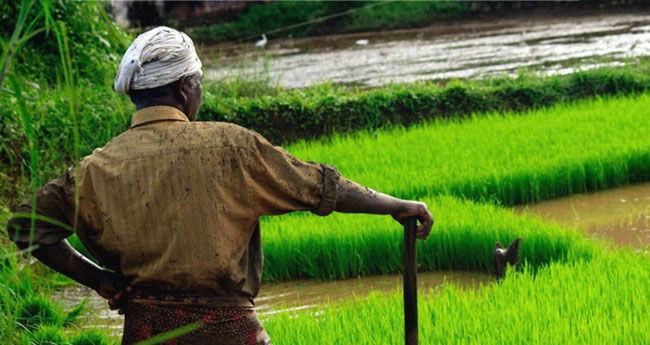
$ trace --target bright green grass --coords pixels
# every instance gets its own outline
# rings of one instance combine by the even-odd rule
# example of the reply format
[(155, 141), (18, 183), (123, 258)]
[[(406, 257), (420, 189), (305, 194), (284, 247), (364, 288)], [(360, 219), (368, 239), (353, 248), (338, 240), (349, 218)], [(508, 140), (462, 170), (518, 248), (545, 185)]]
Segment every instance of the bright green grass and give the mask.
[[(650, 178), (650, 142), (646, 137), (650, 130), (647, 110), (650, 106), (650, 94), (637, 97), (593, 100), (536, 111), (522, 116), (514, 115), (478, 117), (461, 122), (438, 122), (411, 129), (335, 138), (326, 143), (304, 143), (289, 147), (298, 157), (331, 163), (352, 179), (395, 195), (427, 202), (438, 220), (429, 240), (420, 243), (420, 261), (424, 270), (456, 269), (489, 270), (491, 266), (490, 255), (497, 240), (505, 243), (522, 236), (524, 257), (534, 268), (556, 259), (562, 259), (583, 243), (575, 233), (568, 233), (559, 227), (539, 221), (526, 221), (500, 208), (460, 202), (452, 198), (432, 198), (437, 194), (449, 194), (481, 200), (491, 199), (506, 204), (515, 204), (596, 189), (601, 189)], [(264, 220), (265, 278), (270, 281), (303, 278), (334, 279), (399, 271), (401, 266), (402, 232), (399, 225), (387, 217), (360, 215), (335, 215), (325, 218), (296, 214)], [(586, 253), (581, 246), (580, 255)]]
[[(419, 326), (420, 344), (559, 344), (650, 344), (650, 288), (650, 261), (646, 256), (634, 255), (627, 251), (616, 251), (587, 261), (579, 260), (569, 263), (555, 263), (534, 273), (527, 271), (509, 276), (502, 284), (493, 285), (477, 290), (461, 290), (451, 285), (419, 299)], [(276, 344), (403, 344), (404, 338), (402, 294), (398, 292), (392, 295), (374, 294), (366, 300), (351, 300), (338, 304), (323, 306), (316, 316), (312, 311), (276, 315), (262, 322)]]
[[(389, 216), (334, 214), (327, 217), (307, 216), (298, 214), (264, 218), (262, 227), (265, 258), (264, 281), (290, 280), (301, 278), (338, 279), (375, 274), (394, 273), (402, 270), (403, 228)], [(496, 240), (507, 244), (517, 237), (523, 238), (521, 249), (522, 261), (535, 268), (556, 260), (572, 260), (592, 257), (599, 249), (599, 244), (586, 241), (579, 232), (568, 230), (557, 225), (515, 215), (513, 211), (496, 206), (459, 200), (453, 197), (433, 197), (422, 199), (430, 206), (437, 220), (427, 241), (418, 241), (418, 257), (422, 270), (432, 271), (447, 269), (489, 271), (492, 266), (492, 255)]]
[(41, 344), (104, 345), (113, 344), (114, 340), (109, 337), (94, 330), (81, 329), (78, 320), (79, 315), (85, 310), (85, 302), (68, 310), (59, 303), (53, 301), (52, 296), (57, 285), (68, 282), (61, 275), (53, 273), (42, 265), (28, 264), (29, 258), (23, 258), (17, 255), (12, 255), (4, 248), (0, 247), (0, 310), (3, 314), (0, 318), (0, 344), (17, 344), (26, 345)]
[(437, 194), (450, 194), (478, 200), (495, 200), (505, 205), (513, 205), (555, 198), (570, 194), (609, 188), (633, 182), (650, 180), (650, 122), (648, 118), (650, 95), (646, 94), (637, 97), (589, 100), (530, 112), (522, 115), (506, 114), (494, 114), (461, 121), (450, 120), (424, 124), (408, 129), (362, 133), (352, 136), (336, 136), (327, 142), (304, 142), (290, 146), (288, 150), (300, 158), (333, 164), (338, 167), (343, 175), (368, 186), (404, 198), (417, 198)]

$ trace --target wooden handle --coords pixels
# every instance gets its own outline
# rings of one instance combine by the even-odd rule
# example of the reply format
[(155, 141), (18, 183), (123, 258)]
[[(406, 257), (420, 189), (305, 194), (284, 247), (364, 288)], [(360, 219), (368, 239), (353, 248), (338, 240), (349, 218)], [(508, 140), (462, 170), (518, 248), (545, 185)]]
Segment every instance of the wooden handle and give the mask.
[(417, 220), (414, 216), (406, 220), (404, 227), (404, 256), (403, 260), (404, 266), (404, 293), (405, 339), (406, 345), (418, 345), (417, 286), (417, 259), (416, 236)]

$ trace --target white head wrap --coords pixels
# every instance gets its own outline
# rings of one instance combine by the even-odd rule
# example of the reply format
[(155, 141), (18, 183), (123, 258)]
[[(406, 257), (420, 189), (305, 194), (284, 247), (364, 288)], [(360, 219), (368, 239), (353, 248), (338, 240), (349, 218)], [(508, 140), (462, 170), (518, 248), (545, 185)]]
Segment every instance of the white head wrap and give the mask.
[(176, 81), (185, 76), (201, 73), (201, 64), (192, 41), (186, 34), (165, 26), (161, 26), (139, 35), (130, 46), (122, 58), (114, 84), (114, 88), (118, 93), (127, 94), (131, 90), (149, 89), (165, 85)]

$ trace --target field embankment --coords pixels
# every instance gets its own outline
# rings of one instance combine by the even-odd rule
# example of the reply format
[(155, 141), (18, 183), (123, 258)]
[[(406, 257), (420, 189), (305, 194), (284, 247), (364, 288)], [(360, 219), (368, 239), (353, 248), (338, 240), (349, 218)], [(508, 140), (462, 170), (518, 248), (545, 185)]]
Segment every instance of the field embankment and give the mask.
[(396, 126), (405, 126), (440, 118), (468, 116), (473, 113), (521, 111), (598, 96), (626, 95), (640, 93), (650, 89), (650, 64), (646, 61), (621, 68), (603, 68), (561, 76), (543, 77), (523, 74), (516, 78), (501, 78), (478, 81), (453, 81), (445, 85), (429, 82), (421, 82), (409, 84), (394, 84), (370, 90), (350, 90), (342, 87), (325, 84), (298, 90), (266, 88), (260, 97), (260, 90), (246, 80), (225, 80), (206, 85), (203, 105), (199, 116), (199, 120), (232, 122), (257, 131), (275, 144), (284, 144), (303, 139), (314, 139), (338, 133), (347, 133)]

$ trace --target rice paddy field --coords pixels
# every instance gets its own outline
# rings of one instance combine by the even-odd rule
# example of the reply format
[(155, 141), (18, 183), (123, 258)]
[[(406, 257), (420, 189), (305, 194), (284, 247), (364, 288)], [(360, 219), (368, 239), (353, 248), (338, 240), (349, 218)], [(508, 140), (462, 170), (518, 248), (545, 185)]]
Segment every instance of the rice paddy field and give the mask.
[[(580, 234), (539, 220), (516, 217), (502, 206), (553, 198), (569, 194), (614, 187), (636, 181), (647, 181), (650, 176), (650, 144), (645, 135), (650, 129), (647, 119), (650, 95), (627, 98), (597, 99), (519, 114), (492, 114), (461, 121), (442, 121), (425, 124), (413, 128), (333, 138), (325, 142), (303, 142), (287, 148), (300, 158), (330, 163), (338, 167), (343, 175), (379, 190), (405, 198), (426, 201), (438, 219), (429, 240), (420, 243), (422, 268), (429, 270), (451, 269), (488, 270), (491, 264), (489, 255), (496, 241), (509, 242), (517, 237), (525, 238), (522, 250), (524, 260), (535, 267), (566, 257), (578, 247), (584, 253)], [(401, 264), (401, 231), (389, 217), (339, 214), (323, 218), (304, 213), (265, 218), (263, 223), (267, 280), (287, 280), (299, 278), (335, 279), (400, 271)]]
[(647, 139), (650, 123), (647, 119), (650, 100), (647, 94), (636, 97), (612, 99), (595, 99), (533, 111), (522, 114), (495, 113), (464, 120), (446, 120), (418, 125), (408, 129), (362, 133), (355, 136), (335, 137), (323, 142), (304, 142), (288, 147), (290, 151), (300, 158), (333, 164), (339, 168), (343, 175), (368, 186), (400, 197), (409, 198), (445, 194), (482, 201), (493, 201), (505, 205), (514, 205), (555, 198), (570, 194), (615, 187), (632, 182), (650, 180), (650, 143)]
[[(332, 138), (325, 142), (304, 142), (288, 148), (301, 158), (327, 162), (338, 166), (344, 175), (390, 193), (426, 201), (438, 219), (428, 241), (419, 241), (420, 270), (460, 269), (489, 270), (494, 241), (508, 242), (517, 237), (523, 238), (521, 250), (522, 260), (518, 271), (511, 271), (503, 282), (473, 290), (458, 289), (452, 285), (420, 296), (420, 343), (425, 344), (641, 344), (650, 342), (650, 261), (644, 251), (619, 248), (608, 242), (586, 238), (580, 229), (569, 229), (534, 218), (518, 216), (504, 206), (615, 186), (647, 179), (649, 146), (646, 136), (649, 95), (626, 98), (597, 99), (520, 114), (493, 114), (462, 121), (447, 121), (424, 124), (415, 128)], [(400, 227), (387, 217), (340, 215), (322, 218), (302, 213), (265, 219), (263, 224), (266, 261), (265, 273), (268, 280), (287, 280), (302, 277), (332, 279), (400, 271), (402, 242)], [(403, 342), (403, 308), (401, 291), (390, 294), (376, 293), (369, 296), (321, 306), (319, 310), (277, 314), (262, 321), (277, 344), (398, 344)]]
[[(645, 136), (649, 131), (650, 94), (590, 100), (517, 114), (479, 114), (463, 120), (442, 120), (407, 128), (333, 137), (323, 141), (298, 143), (286, 148), (300, 158), (335, 164), (344, 176), (399, 197), (426, 201), (437, 219), (428, 241), (417, 242), (420, 271), (457, 270), (490, 271), (495, 241), (507, 243), (518, 237), (522, 238), (520, 264), (499, 283), (466, 290), (449, 283), (430, 291), (420, 291), (420, 344), (641, 344), (650, 342), (650, 261), (647, 252), (619, 247), (603, 240), (588, 239), (581, 229), (571, 229), (531, 216), (520, 216), (507, 206), (650, 180), (650, 143)], [(309, 278), (327, 280), (401, 272), (403, 240), (401, 226), (386, 216), (338, 214), (320, 218), (307, 213), (297, 213), (262, 219), (265, 258), (264, 281), (269, 282)], [(403, 310), (401, 290), (326, 303), (314, 309), (265, 315), (263, 322), (275, 344), (397, 344), (403, 343)], [(12, 307), (0, 338), (23, 344), (67, 343), (74, 344), (111, 344), (120, 340), (98, 331), (77, 332), (77, 318), (85, 308), (65, 310), (45, 297), (66, 280), (50, 273), (43, 281), (38, 272), (26, 280), (18, 277), (30, 271), (13, 256), (3, 260), (3, 305)]]
[[(650, 180), (650, 94), (633, 94), (642, 87), (613, 98), (595, 98), (517, 113), (480, 114), (421, 123), (404, 128), (367, 131), (292, 144), (286, 148), (300, 158), (336, 165), (344, 176), (387, 194), (427, 202), (437, 220), (428, 240), (417, 242), (420, 271), (463, 270), (490, 272), (494, 244), (522, 238), (520, 264), (497, 283), (466, 290), (449, 283), (419, 294), (420, 344), (650, 344), (650, 249), (620, 247), (608, 241), (589, 238), (583, 229), (572, 229), (528, 215), (518, 215), (509, 207)], [(79, 2), (24, 1), (0, 5), (7, 12), (4, 33), (14, 33), (3, 45), (4, 70), (0, 78), (4, 103), (2, 151), (5, 155), (0, 166), (0, 226), (5, 227), (13, 205), (59, 171), (126, 128), (129, 102), (110, 91), (117, 60), (130, 41), (129, 35), (114, 27), (99, 5)], [(337, 214), (321, 218), (305, 212), (261, 219), (265, 257), (264, 282), (274, 282), (301, 279), (336, 280), (370, 275), (399, 273), (402, 269), (402, 227), (387, 216)], [(119, 344), (120, 338), (84, 321), (83, 316), (92, 313), (83, 303), (65, 307), (52, 299), (58, 289), (73, 282), (18, 252), (5, 235), (0, 236), (0, 345), (102, 345)], [(324, 303), (313, 309), (264, 314), (263, 323), (275, 344), (403, 344), (403, 310), (401, 290)], [(32, 61), (8, 67), (24, 27), (26, 40), (38, 33), (52, 32), (57, 46), (33, 46), (15, 61)], [(624, 73), (644, 75), (632, 84), (644, 83), (645, 74), (630, 70)], [(602, 75), (603, 83), (616, 73), (605, 71)], [(44, 86), (42, 91), (28, 82), (35, 79)]]

